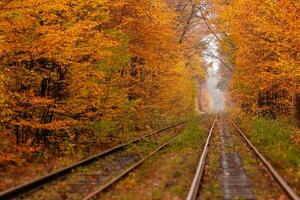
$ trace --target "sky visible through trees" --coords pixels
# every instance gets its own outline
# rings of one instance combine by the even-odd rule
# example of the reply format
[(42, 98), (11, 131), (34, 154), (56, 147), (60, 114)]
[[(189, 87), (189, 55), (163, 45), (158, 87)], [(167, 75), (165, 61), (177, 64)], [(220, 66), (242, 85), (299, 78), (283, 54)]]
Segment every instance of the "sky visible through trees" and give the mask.
[(219, 57), (218, 52), (218, 45), (217, 40), (214, 35), (208, 35), (202, 40), (206, 43), (208, 43), (207, 47), (203, 51), (203, 55), (204, 64), (209, 66), (208, 71), (207, 78), (205, 83), (208, 91), (212, 99), (211, 106), (210, 110), (216, 112), (223, 111), (225, 108), (225, 100), (224, 91), (221, 91), (217, 86), (221, 78), (219, 72), (221, 65), (221, 61), (217, 58)]

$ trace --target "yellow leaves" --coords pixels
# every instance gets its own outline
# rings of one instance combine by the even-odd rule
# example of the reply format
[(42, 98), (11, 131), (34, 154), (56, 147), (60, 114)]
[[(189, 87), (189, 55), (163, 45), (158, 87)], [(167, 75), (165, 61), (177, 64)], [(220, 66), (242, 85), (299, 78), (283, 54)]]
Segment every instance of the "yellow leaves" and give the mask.
[[(71, 60), (76, 60), (81, 56), (96, 54), (93, 58), (98, 60), (107, 54), (107, 50), (102, 57), (101, 54), (101, 47), (106, 46), (111, 46), (112, 41), (97, 29), (97, 27), (108, 20), (108, 14), (105, 8), (106, 1), (90, 1), (87, 3), (84, 1), (51, 1), (40, 0), (35, 3), (36, 7), (33, 8), (29, 1), (25, 1), (24, 4), (19, 1), (15, 0), (10, 3), (20, 8), (29, 7), (20, 13), (14, 14), (16, 11), (15, 9), (7, 11), (7, 15), (12, 15), (12, 17), (9, 24), (3, 23), (8, 21), (3, 14), (0, 26), (9, 37), (3, 37), (3, 42), (9, 43), (9, 46), (19, 44), (22, 51), (30, 51), (34, 57), (47, 57), (53, 59), (57, 58), (60, 63), (69, 64)], [(95, 49), (98, 47), (97, 53), (89, 50), (89, 46)], [(74, 52), (86, 52), (79, 55), (72, 55)], [(22, 32), (16, 32), (13, 30), (22, 30)], [(87, 44), (91, 46), (85, 45), (83, 44)], [(62, 60), (68, 60), (67, 62)]]
[[(4, 110), (0, 115), (13, 115), (16, 120), (11, 124), (38, 129), (46, 129), (50, 131), (55, 131), (66, 129), (76, 122), (72, 118), (79, 115), (92, 117), (88, 114), (94, 112), (95, 108), (99, 109), (104, 86), (100, 82), (103, 75), (91, 67), (104, 58), (112, 55), (110, 49), (119, 45), (104, 31), (103, 24), (108, 21), (107, 1), (97, 0), (86, 1), (80, 0), (73, 1), (67, 0), (57, 0), (51, 1), (43, 0), (33, 1), (29, 0), (23, 1), (13, 0), (2, 6), (0, 3), (0, 10), (4, 10), (0, 14), (0, 44), (1, 64), (5, 85), (5, 89), (0, 88), (0, 98), (4, 99), (0, 106)], [(75, 73), (80, 74), (85, 76), (75, 76)], [(9, 70), (3, 69), (9, 66)]]
[(47, 106), (54, 105), (55, 101), (52, 99), (38, 97), (34, 97), (30, 99), (30, 103), (34, 106)]
[[(55, 0), (51, 1), (43, 0), (13, 0), (2, 8), (0, 3), (0, 10), (6, 8), (0, 15), (0, 49), (1, 59), (0, 64), (4, 67), (0, 71), (4, 73), (5, 88), (0, 88), (0, 95), (4, 94), (5, 100), (1, 104), (7, 104), (4, 110), (15, 119), (11, 124), (34, 129), (52, 131), (66, 130), (76, 123), (82, 122), (87, 123), (94, 120), (117, 120), (122, 121), (131, 120), (140, 126), (144, 123), (149, 122), (151, 117), (161, 115), (169, 116), (176, 115), (185, 115), (193, 101), (193, 87), (188, 72), (185, 68), (183, 59), (181, 46), (177, 44), (176, 15), (166, 4), (163, 0), (154, 1), (148, 0), (135, 1), (83, 0)], [(191, 64), (195, 68), (199, 69), (200, 58), (193, 58)], [(202, 75), (200, 70), (195, 70), (198, 75)]]
[(73, 124), (77, 123), (77, 121), (76, 120), (68, 119), (55, 120), (49, 123), (45, 124), (41, 124), (40, 122), (36, 121), (31, 121), (33, 120), (27, 121), (23, 119), (19, 119), (21, 120), (11, 122), (12, 125), (16, 125), (22, 127), (30, 127), (34, 129), (41, 130), (59, 131), (66, 130)]
[(202, 60), (198, 55), (194, 55), (192, 58), (191, 57), (187, 66), (188, 70), (192, 71), (190, 73), (194, 75), (192, 76), (196, 76), (194, 77), (205, 79), (205, 73), (202, 67)]
[[(219, 6), (231, 13), (227, 15), (219, 9), (221, 27), (225, 28), (221, 30), (228, 33), (235, 45), (233, 55), (236, 55), (234, 61), (236, 65), (233, 79), (231, 89), (232, 94), (236, 95), (241, 99), (236, 99), (241, 103), (246, 102), (255, 107), (258, 103), (258, 94), (265, 92), (269, 92), (275, 94), (279, 91), (285, 91), (286, 93), (284, 98), (288, 100), (287, 102), (276, 100), (279, 102), (290, 107), (290, 95), (299, 88), (300, 83), (297, 79), (298, 70), (300, 61), (297, 55), (300, 49), (297, 41), (300, 39), (299, 32), (295, 27), (299, 27), (299, 20), (297, 20), (300, 16), (295, 10), (300, 8), (300, 4), (289, 1), (278, 1), (239, 0), (231, 2), (227, 5)], [(230, 46), (223, 46), (224, 49), (229, 48), (234, 49)], [(230, 24), (230, 26), (223, 26), (222, 24)]]

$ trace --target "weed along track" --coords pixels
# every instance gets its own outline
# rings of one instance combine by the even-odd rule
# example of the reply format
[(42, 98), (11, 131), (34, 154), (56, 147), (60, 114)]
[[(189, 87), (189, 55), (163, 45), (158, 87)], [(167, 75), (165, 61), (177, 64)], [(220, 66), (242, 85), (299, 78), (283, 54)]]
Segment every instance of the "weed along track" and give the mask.
[(287, 183), (276, 170), (270, 163), (259, 151), (250, 141), (237, 125), (231, 120), (230, 121), (231, 123), (238, 133), (241, 136), (248, 147), (253, 153), (261, 162), (272, 177), (278, 184), (288, 197), (293, 200), (300, 200), (299, 196), (295, 193)]
[(0, 199), (21, 199), (40, 200), (53, 199), (57, 200), (62, 199), (89, 199), (93, 197), (103, 190), (107, 188), (138, 166), (145, 160), (150, 157), (163, 148), (176, 138), (181, 132), (185, 125), (185, 121), (165, 128), (160, 130), (146, 135), (125, 144), (113, 148), (74, 164), (61, 170), (57, 171), (38, 179), (0, 193)]
[[(142, 199), (174, 199), (178, 194), (182, 195), (179, 199), (187, 197), (186, 200), (195, 200), (218, 199), (231, 200), (235, 199), (262, 200), (270, 199), (299, 200), (297, 195), (262, 154), (258, 151), (234, 122), (224, 114), (218, 114), (214, 117), (208, 117), (204, 129), (187, 129), (194, 126), (199, 119), (195, 118), (193, 123), (182, 122), (148, 134), (125, 144), (113, 148), (49, 175), (6, 191), (0, 194), (0, 199), (57, 200), (63, 200), (68, 199), (72, 200), (107, 199)], [(173, 154), (181, 151), (172, 151), (171, 147), (181, 142), (185, 145), (192, 143), (197, 143), (199, 151), (191, 153), (188, 147), (182, 155), (185, 159), (180, 162), (175, 161), (181, 156)], [(169, 188), (174, 188), (173, 184), (183, 192), (170, 193)], [(190, 171), (182, 171), (181, 165), (185, 166), (189, 162)], [(158, 159), (154, 157), (166, 158), (172, 160), (170, 155), (174, 155), (175, 160), (167, 162), (163, 159)], [(157, 166), (152, 169), (147, 163), (152, 163), (151, 159)], [(146, 196), (156, 191), (160, 191), (154, 196)], [(187, 160), (187, 152), (194, 155)], [(157, 190), (148, 189), (153, 186), (157, 185)], [(153, 171), (158, 171), (158, 177), (154, 175)], [(166, 166), (165, 171), (157, 168)], [(132, 171), (143, 164), (138, 170)], [(207, 138), (206, 136), (207, 128), (209, 130)], [(141, 192), (141, 187), (147, 188)], [(193, 136), (192, 132), (199, 134)], [(188, 141), (185, 137), (191, 137)], [(198, 154), (201, 154), (198, 162)], [(168, 174), (164, 178), (163, 173)], [(139, 188), (137, 184), (143, 184)], [(185, 178), (180, 177), (183, 173)], [(147, 181), (147, 177), (152, 180)], [(132, 191), (137, 193), (133, 195)], [(146, 176), (142, 176), (144, 172)]]
[(199, 162), (197, 170), (188, 195), (186, 200), (207, 199), (223, 199), (227, 200), (236, 199), (258, 200), (273, 199), (283, 199), (300, 200), (296, 194), (274, 168), (266, 159), (253, 145), (233, 121), (223, 114), (218, 114), (211, 128)]

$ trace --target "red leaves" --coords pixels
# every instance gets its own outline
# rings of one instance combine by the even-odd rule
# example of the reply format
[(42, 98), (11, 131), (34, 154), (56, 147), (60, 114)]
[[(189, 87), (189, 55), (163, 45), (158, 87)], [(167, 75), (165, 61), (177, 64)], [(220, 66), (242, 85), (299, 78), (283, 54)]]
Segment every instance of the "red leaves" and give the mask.
[(26, 154), (25, 153), (31, 154), (37, 152), (41, 150), (41, 147), (31, 147), (20, 145), (21, 146), (16, 146), (17, 153), (18, 152), (22, 154)]
[(5, 166), (13, 164), (19, 164), (19, 165), (21, 164), (21, 160), (16, 154), (12, 153), (4, 153), (6, 154), (1, 154), (0, 157), (0, 166)]

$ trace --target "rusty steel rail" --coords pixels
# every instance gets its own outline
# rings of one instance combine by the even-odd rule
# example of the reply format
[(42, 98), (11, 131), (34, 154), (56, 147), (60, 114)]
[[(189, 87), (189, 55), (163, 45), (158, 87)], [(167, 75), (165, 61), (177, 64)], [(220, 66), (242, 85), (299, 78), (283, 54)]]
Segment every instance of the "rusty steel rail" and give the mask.
[(172, 128), (177, 127), (181, 125), (186, 123), (188, 121), (182, 121), (182, 122), (168, 126), (159, 130), (145, 135), (124, 144), (122, 144), (97, 154), (78, 162), (71, 165), (62, 169), (60, 169), (49, 174), (31, 181), (25, 183), (20, 185), (13, 188), (11, 188), (0, 193), (0, 200), (5, 200), (14, 198), (27, 193), (32, 190), (40, 187), (45, 184), (57, 179), (70, 173), (76, 168), (87, 165), (93, 162), (113, 153), (117, 151), (125, 149), (126, 147), (130, 145), (138, 142), (146, 138), (157, 134)]
[(234, 123), (232, 119), (230, 119), (231, 122), (238, 132), (242, 137), (250, 148), (257, 156), (262, 162), (272, 175), (281, 187), (289, 197), (293, 200), (300, 200), (299, 196), (295, 193), (287, 183), (275, 169), (267, 160), (258, 150), (250, 141), (238, 126)]
[(169, 140), (163, 144), (161, 145), (149, 154), (122, 172), (117, 176), (112, 179), (112, 180), (108, 182), (104, 185), (100, 187), (93, 192), (91, 193), (82, 200), (89, 200), (94, 198), (102, 192), (106, 190), (114, 184), (126, 177), (127, 175), (135, 169), (152, 156), (164, 148), (173, 141), (181, 134), (179, 133), (174, 137)]
[(186, 200), (196, 200), (199, 190), (200, 184), (202, 180), (204, 172), (204, 169), (208, 152), (209, 148), (210, 140), (212, 136), (212, 133), (216, 123), (219, 114), (217, 114), (213, 123), (211, 127), (204, 147), (203, 150), (196, 172), (195, 177), (194, 175), (193, 181), (191, 186), (187, 197)]

